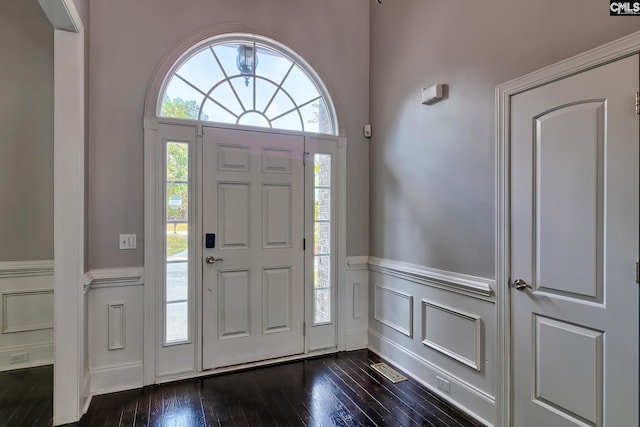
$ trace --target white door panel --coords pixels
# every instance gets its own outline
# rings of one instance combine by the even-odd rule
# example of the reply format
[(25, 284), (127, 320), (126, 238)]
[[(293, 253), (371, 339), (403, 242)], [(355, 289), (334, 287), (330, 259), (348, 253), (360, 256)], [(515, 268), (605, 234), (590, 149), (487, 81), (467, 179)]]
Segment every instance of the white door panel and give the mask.
[(639, 249), (638, 186), (638, 116), (633, 113), (633, 100), (638, 87), (639, 57), (631, 56), (511, 97), (511, 280), (522, 279), (530, 287), (523, 291), (511, 290), (513, 409), (513, 425), (518, 427), (539, 426), (638, 426), (638, 289), (634, 272)]
[(211, 264), (203, 263), (203, 369), (209, 369), (302, 353), (304, 349), (303, 324), (304, 318), (303, 252), (304, 212), (303, 198), (304, 182), (302, 158), (304, 147), (304, 137), (247, 131), (205, 128), (203, 143), (203, 227), (204, 233), (216, 233), (216, 248), (204, 250), (204, 257), (213, 257), (216, 261)]

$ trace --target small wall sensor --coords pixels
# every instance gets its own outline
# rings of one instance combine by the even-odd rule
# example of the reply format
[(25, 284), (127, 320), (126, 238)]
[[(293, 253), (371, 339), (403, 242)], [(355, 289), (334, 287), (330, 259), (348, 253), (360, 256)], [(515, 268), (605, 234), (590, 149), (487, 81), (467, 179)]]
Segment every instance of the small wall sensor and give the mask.
[(436, 84), (427, 88), (423, 88), (421, 96), (422, 100), (422, 104), (430, 105), (439, 101), (443, 99), (443, 84)]
[(363, 131), (364, 137), (369, 138), (371, 138), (372, 134), (372, 131), (371, 124), (365, 124), (363, 128)]

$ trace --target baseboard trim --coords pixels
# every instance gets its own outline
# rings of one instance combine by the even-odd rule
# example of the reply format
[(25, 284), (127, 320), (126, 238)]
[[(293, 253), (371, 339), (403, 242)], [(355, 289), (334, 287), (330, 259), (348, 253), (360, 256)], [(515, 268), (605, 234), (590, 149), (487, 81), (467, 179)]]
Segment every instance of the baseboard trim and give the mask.
[[(405, 373), (437, 395), (489, 427), (493, 427), (493, 423), (489, 421), (495, 419), (496, 403), (494, 397), (444, 370), (417, 354), (373, 330), (368, 330), (368, 348), (372, 351), (395, 365)], [(436, 374), (450, 381), (452, 394), (445, 394), (437, 388), (435, 380)]]
[(495, 302), (495, 295), (494, 290), (495, 284), (495, 280), (437, 269), (398, 261), (373, 257), (368, 257), (369, 270), (396, 277), (424, 285), (448, 290), (453, 292), (488, 301)]
[(368, 328), (360, 328), (358, 329), (346, 330), (345, 337), (346, 351), (351, 351), (355, 350), (366, 349), (368, 345)]
[(133, 363), (96, 368), (90, 368), (91, 375), (90, 384), (91, 395), (93, 396), (143, 387), (143, 364), (141, 360)]
[(54, 275), (54, 260), (27, 260), (25, 261), (16, 261), (0, 262), (0, 278), (27, 277), (43, 276)]
[(91, 392), (91, 371), (86, 371), (84, 376), (83, 387), (83, 392), (82, 396), (84, 397), (84, 402), (82, 410), (83, 415), (87, 413), (93, 396)]
[[(16, 346), (0, 348), (0, 361), (3, 361), (0, 367), (0, 372), (51, 365), (54, 363), (54, 343), (40, 343), (30, 345)], [(29, 361), (24, 363), (8, 364), (9, 354), (22, 352), (29, 352)]]

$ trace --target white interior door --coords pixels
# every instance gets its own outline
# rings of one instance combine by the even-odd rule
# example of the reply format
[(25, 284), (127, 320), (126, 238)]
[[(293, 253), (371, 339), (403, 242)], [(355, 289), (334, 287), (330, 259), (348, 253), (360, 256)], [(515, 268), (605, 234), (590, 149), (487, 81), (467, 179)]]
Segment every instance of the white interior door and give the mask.
[(203, 266), (203, 369), (209, 369), (302, 353), (304, 349), (303, 322), (304, 309), (303, 258), (303, 192), (304, 188), (303, 165), (304, 137), (251, 131), (205, 128), (203, 139), (203, 233), (216, 233), (215, 248), (205, 248)]
[(634, 55), (514, 96), (511, 100), (511, 297), (513, 405), (513, 425), (518, 427), (537, 426), (638, 426), (638, 303), (639, 293), (635, 278), (635, 266), (639, 249), (638, 186), (638, 117), (633, 111), (635, 94), (638, 89), (638, 58)]

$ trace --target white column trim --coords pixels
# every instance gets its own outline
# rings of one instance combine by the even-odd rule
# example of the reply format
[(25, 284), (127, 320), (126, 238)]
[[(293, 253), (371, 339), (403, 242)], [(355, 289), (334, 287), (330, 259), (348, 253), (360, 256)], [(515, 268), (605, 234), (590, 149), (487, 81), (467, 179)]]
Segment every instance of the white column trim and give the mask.
[(54, 404), (53, 425), (59, 425), (79, 421), (84, 404), (85, 361), (84, 348), (84, 309), (83, 286), (84, 262), (84, 229), (85, 209), (84, 196), (85, 172), (85, 36), (82, 21), (72, 0), (50, 0), (48, 4), (57, 3), (56, 9), (63, 14), (63, 18), (72, 23), (72, 28), (60, 26), (59, 15), (49, 17), (54, 28), (54, 281), (56, 290), (54, 294), (54, 337), (55, 341), (54, 360)]
[[(508, 289), (510, 272), (509, 221), (509, 200), (510, 116), (510, 98), (519, 93), (633, 54), (640, 52), (640, 32), (636, 32), (619, 39), (495, 87), (495, 98), (496, 118), (495, 129), (496, 139), (495, 146), (496, 168), (495, 182), (496, 202), (495, 266), (498, 338), (497, 359), (498, 372), (497, 385), (497, 427), (507, 427), (511, 424), (512, 392), (511, 388), (510, 293)], [(634, 96), (630, 93), (630, 99)]]

